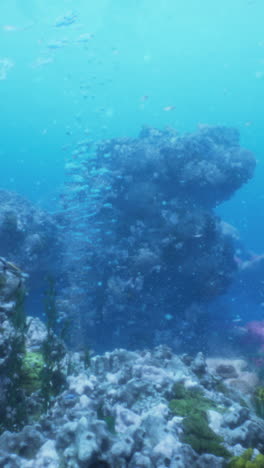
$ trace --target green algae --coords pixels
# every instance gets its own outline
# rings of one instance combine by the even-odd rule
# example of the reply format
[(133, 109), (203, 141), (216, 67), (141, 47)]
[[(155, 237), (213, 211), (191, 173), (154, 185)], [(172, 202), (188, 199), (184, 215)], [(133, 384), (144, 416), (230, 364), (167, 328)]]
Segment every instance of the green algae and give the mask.
[(218, 409), (218, 406), (213, 401), (209, 399), (204, 396), (201, 390), (194, 388), (186, 389), (183, 383), (176, 383), (173, 388), (174, 397), (169, 403), (169, 407), (171, 411), (175, 414), (183, 417), (188, 416), (194, 411), (198, 410), (202, 411), (206, 411), (210, 409)]
[(45, 364), (42, 352), (35, 352), (29, 351), (24, 354), (22, 361), (21, 372), (21, 380), (22, 388), (29, 394), (39, 390), (42, 388), (42, 374)]
[(184, 418), (183, 423), (183, 429), (184, 433), (182, 439), (183, 442), (189, 444), (198, 454), (208, 453), (227, 458), (231, 455), (226, 448), (222, 445), (223, 439), (214, 432), (209, 426), (206, 413), (197, 409), (192, 414)]
[(227, 466), (227, 468), (264, 468), (264, 456), (263, 454), (259, 454), (253, 459), (252, 460), (253, 454), (253, 449), (249, 448), (240, 456), (232, 457)]
[(211, 409), (218, 410), (217, 404), (204, 396), (201, 390), (193, 388), (194, 389), (186, 389), (183, 383), (176, 383), (173, 388), (174, 398), (169, 403), (169, 407), (173, 414), (184, 417), (182, 424), (183, 428), (182, 442), (189, 444), (198, 454), (209, 453), (227, 458), (229, 458), (231, 455), (222, 444), (223, 439), (214, 432), (209, 426), (206, 412)]

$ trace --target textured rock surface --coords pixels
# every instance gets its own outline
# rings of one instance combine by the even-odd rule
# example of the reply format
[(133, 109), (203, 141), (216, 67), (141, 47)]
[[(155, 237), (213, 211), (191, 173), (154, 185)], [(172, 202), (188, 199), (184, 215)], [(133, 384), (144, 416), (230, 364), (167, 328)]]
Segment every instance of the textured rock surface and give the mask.
[(211, 371), (220, 377), (228, 384), (235, 389), (246, 395), (252, 395), (255, 389), (260, 382), (257, 374), (248, 369), (248, 364), (244, 359), (213, 358), (210, 358), (206, 360), (210, 373)]
[(184, 356), (180, 357), (173, 354), (168, 348), (160, 347), (151, 352), (130, 352), (120, 349), (91, 359), (91, 367), (86, 372), (80, 367), (76, 358), (74, 374), (68, 377), (67, 388), (55, 400), (47, 415), (42, 416), (39, 422), (15, 434), (7, 432), (0, 437), (0, 466), (29, 468), (46, 466), (54, 468), (65, 466), (72, 468), (92, 467), (155, 468), (185, 468), (189, 466), (196, 468), (225, 467), (224, 459), (209, 453), (196, 453), (191, 446), (182, 441), (184, 429), (184, 417), (173, 414), (168, 402), (175, 397), (175, 383), (178, 388), (201, 392), (213, 408), (206, 411), (210, 426), (222, 439), (222, 445), (226, 447), (231, 454), (239, 455), (248, 447), (255, 447), (255, 454), (264, 449), (264, 421), (256, 417), (250, 409), (240, 404), (241, 394), (226, 389), (224, 393), (218, 391), (219, 379), (216, 375), (210, 374), (201, 353), (194, 359)]

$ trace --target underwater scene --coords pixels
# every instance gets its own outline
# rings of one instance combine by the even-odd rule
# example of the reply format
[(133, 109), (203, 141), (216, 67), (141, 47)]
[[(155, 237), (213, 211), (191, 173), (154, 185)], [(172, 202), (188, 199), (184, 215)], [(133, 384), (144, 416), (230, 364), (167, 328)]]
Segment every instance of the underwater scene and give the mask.
[(264, 468), (264, 168), (263, 131), (264, 73), (264, 1), (258, 0), (0, 0), (0, 97), (1, 101), (0, 180), (0, 468)]

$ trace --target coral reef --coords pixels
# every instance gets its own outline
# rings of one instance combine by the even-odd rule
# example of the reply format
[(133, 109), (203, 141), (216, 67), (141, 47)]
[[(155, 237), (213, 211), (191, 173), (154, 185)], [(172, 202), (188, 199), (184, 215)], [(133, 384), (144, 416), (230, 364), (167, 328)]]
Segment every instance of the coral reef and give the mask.
[[(228, 393), (217, 390), (219, 379), (216, 375), (209, 373), (202, 355), (198, 355), (194, 358), (186, 355), (180, 356), (173, 354), (169, 348), (160, 346), (152, 351), (133, 352), (121, 349), (92, 357), (89, 369), (85, 368), (78, 352), (72, 355), (73, 371), (68, 375), (66, 387), (54, 398), (46, 414), (42, 414), (39, 420), (14, 433), (7, 431), (0, 436), (0, 466), (8, 466), (26, 468), (49, 466), (56, 468), (63, 466), (70, 467), (96, 466), (134, 468), (139, 466), (143, 468), (183, 467), (206, 468), (212, 467), (223, 468), (227, 466), (252, 466), (235, 464), (241, 459), (245, 460), (245, 450), (251, 448), (249, 460), (257, 466), (262, 459), (260, 454), (264, 449), (264, 421), (256, 416), (251, 410), (240, 403), (241, 397), (240, 393), (233, 390)], [(186, 401), (186, 407), (175, 405), (175, 401)]]
[[(221, 127), (207, 127), (194, 134), (180, 136), (173, 130), (162, 131), (146, 128), (134, 139), (124, 138), (108, 140), (97, 145), (96, 151), (75, 155), (75, 159), (66, 164), (66, 180), (62, 212), (58, 218), (64, 243), (63, 269), (68, 272), (64, 288), (58, 302), (62, 315), (75, 317), (76, 334), (80, 343), (81, 330), (86, 335), (90, 346), (100, 349), (113, 347), (113, 343), (124, 346), (152, 345), (155, 341), (155, 334), (173, 328), (177, 335), (181, 350), (184, 345), (184, 323), (187, 314), (189, 341), (198, 314), (199, 326), (202, 333), (202, 316), (207, 303), (224, 292), (232, 280), (237, 268), (234, 258), (233, 238), (213, 212), (215, 206), (228, 198), (253, 175), (255, 160), (251, 153), (239, 147), (239, 134), (234, 130)], [(193, 325), (190, 310), (195, 311)]]

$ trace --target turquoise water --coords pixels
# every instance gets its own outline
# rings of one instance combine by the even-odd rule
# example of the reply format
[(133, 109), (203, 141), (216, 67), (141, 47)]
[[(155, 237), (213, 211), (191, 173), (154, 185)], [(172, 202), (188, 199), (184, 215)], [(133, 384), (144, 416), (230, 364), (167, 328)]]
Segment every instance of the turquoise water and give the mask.
[(63, 182), (63, 164), (76, 143), (85, 136), (93, 141), (103, 138), (126, 136), (136, 136), (143, 124), (159, 127), (173, 126), (181, 132), (194, 131), (199, 124), (223, 124), (240, 129), (242, 144), (255, 153), (258, 164), (255, 178), (231, 200), (218, 209), (222, 217), (236, 226), (247, 246), (258, 252), (263, 250), (264, 225), (262, 221), (263, 199), (262, 179), (264, 174), (262, 149), (263, 141), (262, 123), (264, 90), (264, 4), (262, 0), (99, 0), (95, 2), (84, 0), (65, 1), (35, 0), (2, 0), (0, 7), (0, 39), (1, 159), (0, 186), (20, 193), (47, 208), (58, 193)]

